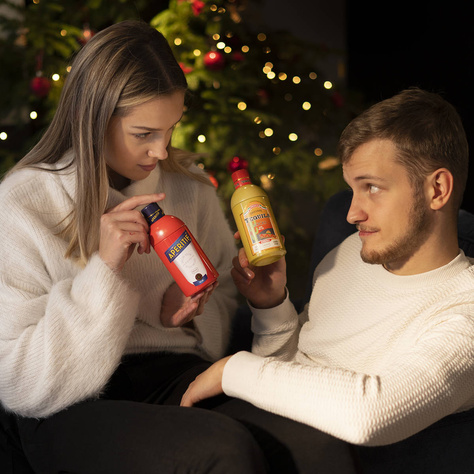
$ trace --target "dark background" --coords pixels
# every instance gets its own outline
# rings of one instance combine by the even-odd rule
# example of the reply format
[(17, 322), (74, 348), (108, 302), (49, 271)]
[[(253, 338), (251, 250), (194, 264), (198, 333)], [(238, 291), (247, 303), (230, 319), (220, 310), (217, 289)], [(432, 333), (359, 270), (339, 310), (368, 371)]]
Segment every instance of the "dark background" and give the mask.
[(474, 213), (474, 161), (473, 60), (474, 34), (468, 2), (402, 2), (388, 1), (380, 2), (377, 10), (371, 2), (359, 2), (346, 0), (347, 85), (351, 88), (362, 91), (366, 99), (374, 102), (391, 96), (404, 88), (415, 86), (440, 93), (456, 107), (462, 118), (470, 146), (470, 169), (463, 207)]
[(441, 2), (422, 0), (380, 0), (376, 1), (340, 0), (264, 0), (264, 17), (275, 28), (288, 29), (302, 38), (319, 44), (324, 43), (331, 49), (341, 52), (341, 60), (344, 64), (345, 73), (343, 77), (337, 77), (339, 72), (337, 61), (328, 65), (327, 73), (348, 86), (350, 90), (360, 93), (365, 103), (370, 104), (387, 98), (410, 86), (417, 86), (441, 94), (456, 107), (462, 118), (471, 149), (470, 158), (471, 165), (463, 207), (474, 213), (474, 99), (473, 54), (474, 32), (470, 2), (458, 0)]

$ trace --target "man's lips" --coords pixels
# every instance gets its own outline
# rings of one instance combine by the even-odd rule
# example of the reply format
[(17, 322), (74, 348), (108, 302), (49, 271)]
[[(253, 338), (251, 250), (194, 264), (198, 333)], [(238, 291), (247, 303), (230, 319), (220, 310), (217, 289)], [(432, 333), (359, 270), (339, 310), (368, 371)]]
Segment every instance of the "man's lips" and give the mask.
[(359, 231), (359, 236), (363, 237), (365, 236), (369, 236), (379, 231), (377, 230), (379, 229), (370, 228), (366, 228), (361, 226), (357, 226), (357, 230)]

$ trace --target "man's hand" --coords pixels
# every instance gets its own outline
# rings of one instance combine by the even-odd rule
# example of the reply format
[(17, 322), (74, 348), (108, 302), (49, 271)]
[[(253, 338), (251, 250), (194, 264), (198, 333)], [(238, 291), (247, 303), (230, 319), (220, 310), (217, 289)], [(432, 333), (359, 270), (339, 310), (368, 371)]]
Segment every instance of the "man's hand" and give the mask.
[[(256, 308), (269, 308), (274, 307), (282, 303), (286, 296), (286, 262), (284, 256), (274, 263), (264, 266), (254, 266), (250, 265), (244, 250), (242, 247), (238, 252), (238, 257), (234, 257), (231, 273), (234, 283), (242, 295)], [(237, 240), (240, 237), (238, 231), (233, 235)]]
[(222, 386), (222, 378), (225, 365), (231, 356), (229, 356), (216, 362), (205, 371), (198, 375), (194, 381), (189, 386), (182, 398), (180, 405), (190, 407), (203, 400), (223, 393)]
[(194, 317), (203, 313), (205, 305), (208, 301), (214, 290), (218, 286), (218, 282), (216, 282), (204, 290), (190, 297), (186, 297), (176, 283), (172, 283), (163, 296), (162, 305), (160, 313), (160, 318), (161, 322), (164, 327), (180, 327), (192, 320)]

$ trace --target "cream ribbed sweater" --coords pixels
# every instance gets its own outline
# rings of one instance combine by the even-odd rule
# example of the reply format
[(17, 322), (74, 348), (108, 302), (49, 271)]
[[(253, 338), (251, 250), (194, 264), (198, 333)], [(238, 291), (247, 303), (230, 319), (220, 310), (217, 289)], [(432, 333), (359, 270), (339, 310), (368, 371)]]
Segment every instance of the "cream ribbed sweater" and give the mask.
[(112, 272), (96, 253), (83, 269), (63, 257), (68, 243), (56, 236), (57, 224), (69, 213), (75, 194), (75, 177), (70, 171), (53, 173), (34, 170), (23, 170), (8, 177), (0, 186), (0, 318), (0, 399), (7, 408), (25, 416), (41, 417), (49, 415), (82, 400), (99, 394), (125, 354), (152, 351), (167, 351), (196, 354), (212, 361), (222, 356), (228, 343), (230, 319), (237, 306), (235, 288), (230, 277), (231, 260), (236, 253), (234, 238), (213, 187), (208, 186), (176, 173), (163, 173), (157, 168), (145, 180), (133, 183), (121, 192), (110, 189), (109, 208), (133, 195), (165, 191), (166, 199), (160, 203), (165, 213), (175, 215), (184, 221), (220, 274), (220, 285), (206, 305), (204, 313), (194, 319), (196, 330), (185, 328), (162, 328), (159, 318), (162, 296), (173, 280), (155, 252), (140, 255), (135, 251), (119, 275)]
[(427, 273), (411, 276), (398, 276), (388, 272), (382, 266), (363, 263), (360, 257), (361, 242), (356, 233), (325, 257), (315, 272), (315, 282), (311, 299), (299, 318), (288, 299), (279, 307), (268, 310), (253, 310), (253, 328), (255, 335), (253, 353), (241, 352), (232, 357), (224, 367), (223, 390), (229, 395), (241, 398), (267, 410), (307, 424), (351, 443), (371, 445), (388, 444), (408, 437), (447, 415), (474, 406), (474, 267), (462, 252), (448, 265)]

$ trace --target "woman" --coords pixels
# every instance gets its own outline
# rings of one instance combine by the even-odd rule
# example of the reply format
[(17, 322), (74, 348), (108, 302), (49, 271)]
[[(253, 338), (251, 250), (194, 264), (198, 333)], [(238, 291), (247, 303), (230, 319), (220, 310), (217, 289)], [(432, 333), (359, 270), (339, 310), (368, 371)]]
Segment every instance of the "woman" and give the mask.
[[(237, 423), (216, 413), (160, 405), (177, 404), (189, 380), (188, 372), (195, 375), (224, 354), (228, 341), (230, 319), (236, 308), (235, 292), (229, 274), (235, 250), (234, 240), (215, 193), (204, 173), (192, 164), (193, 157), (170, 147), (171, 133), (183, 114), (186, 80), (163, 35), (143, 22), (123, 21), (96, 34), (76, 56), (63, 90), (55, 117), (39, 143), (10, 172), (0, 187), (0, 210), (2, 258), (0, 264), (0, 400), (7, 411), (14, 413), (25, 455), (36, 472), (127, 472), (174, 472), (192, 467), (203, 472), (262, 472), (260, 453), (249, 433)], [(147, 223), (138, 209), (156, 200), (166, 213), (178, 216), (187, 224), (221, 276), (217, 285), (186, 299), (149, 245)], [(227, 446), (226, 457), (221, 457), (222, 446)]]

